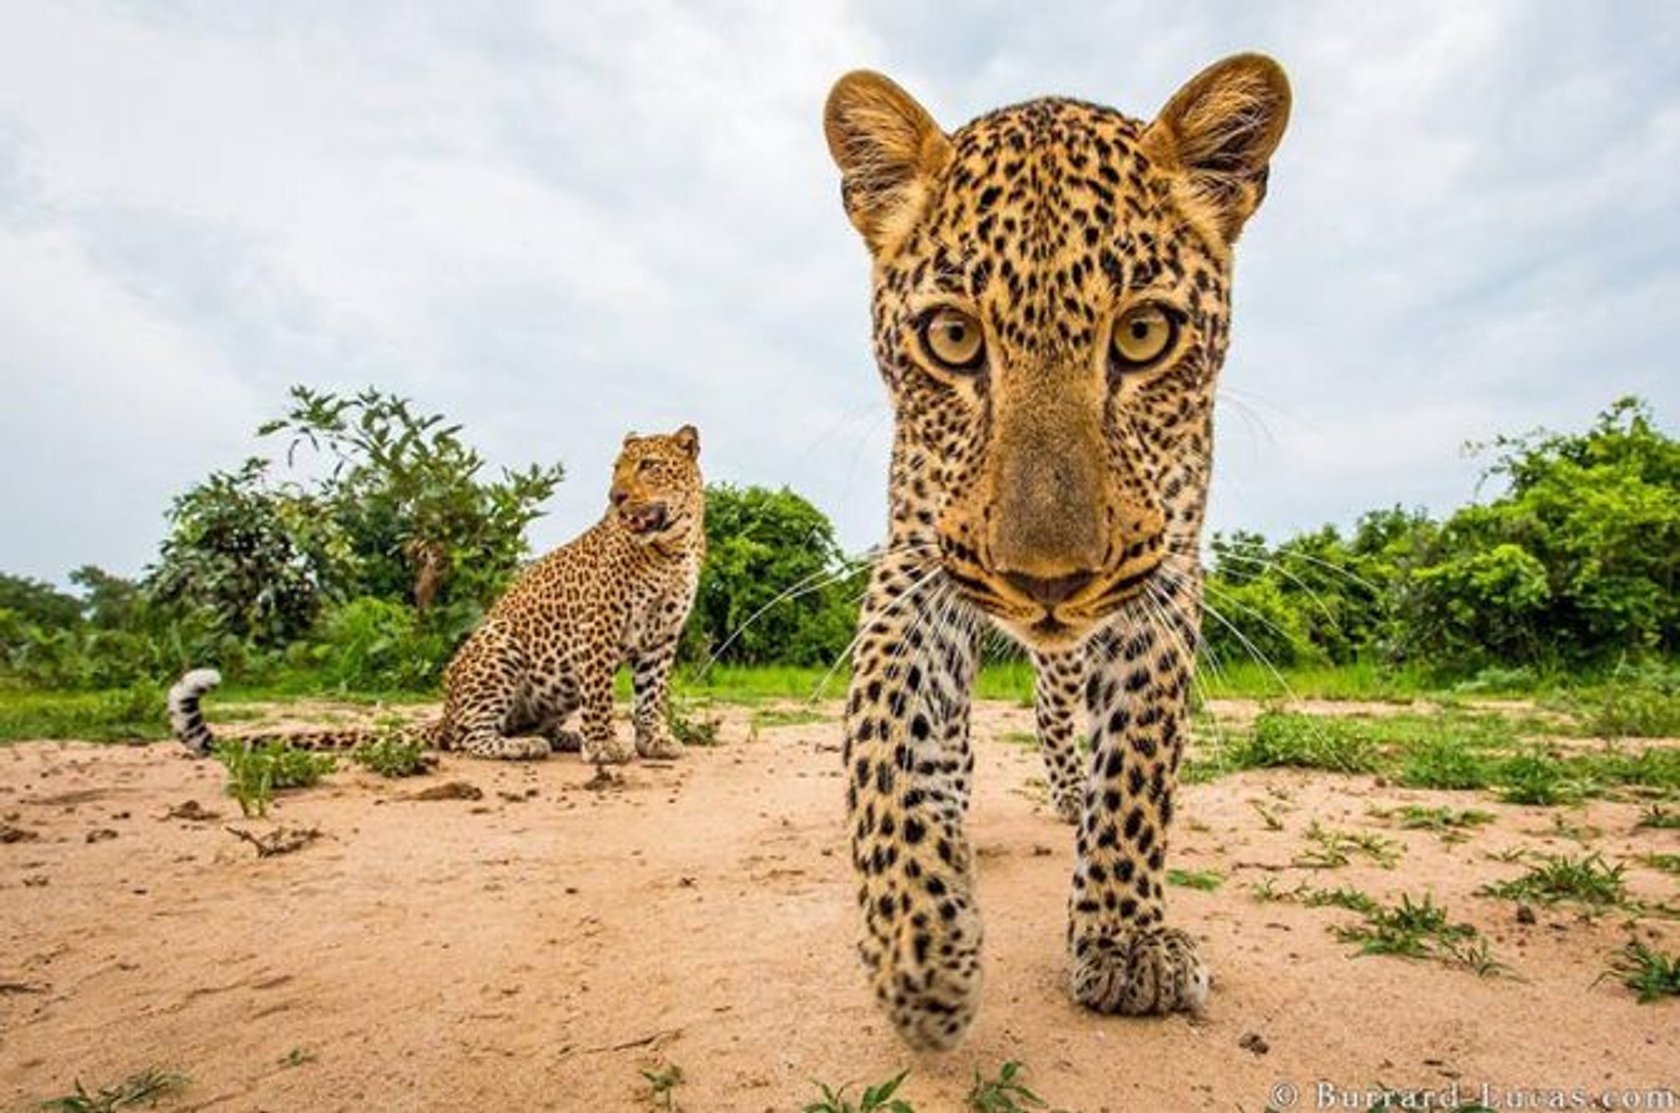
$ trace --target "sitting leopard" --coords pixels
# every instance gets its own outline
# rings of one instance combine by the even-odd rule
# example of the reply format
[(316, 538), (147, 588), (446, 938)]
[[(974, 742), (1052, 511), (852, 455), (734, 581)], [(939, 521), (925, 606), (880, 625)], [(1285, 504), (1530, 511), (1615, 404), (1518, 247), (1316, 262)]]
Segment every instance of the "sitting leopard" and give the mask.
[[(612, 722), (612, 683), (617, 668), (627, 661), (633, 673), (635, 753), (652, 758), (676, 757), (684, 748), (670, 731), (665, 716), (668, 681), (678, 642), (694, 599), (705, 547), (698, 432), (688, 425), (671, 435), (627, 436), (614, 468), (609, 508), (599, 523), (523, 571), (458, 651), (444, 673), (442, 717), (417, 729), (427, 745), (489, 758), (541, 759), (554, 750), (580, 750), (585, 758), (598, 763), (627, 761), (632, 752), (616, 739)], [(213, 669), (190, 671), (169, 694), (170, 719), (176, 736), (195, 755), (207, 754), (214, 739), (200, 712), (199, 697), (221, 679)], [(353, 749), (376, 736), (369, 728), (248, 736), (248, 744), (277, 740), (306, 749)], [(581, 713), (581, 734), (564, 726), (573, 712)]]
[(842, 204), (872, 254), (874, 350), (896, 413), (889, 474), (890, 536), (864, 599), (846, 714), (847, 809), (862, 918), (860, 949), (877, 997), (903, 1038), (916, 1047), (949, 1048), (966, 1033), (980, 1002), (982, 924), (975, 900), (974, 854), (964, 832), (973, 763), (967, 721), (979, 647), (991, 622), (1036, 652), (1053, 689), (1047, 712), (1072, 711), (1069, 696), (1082, 689), (1092, 728), (1089, 766), (1060, 791), (1077, 824), (1067, 939), (1073, 997), (1096, 1011), (1147, 1015), (1200, 1008), (1211, 982), (1191, 936), (1165, 923), (1164, 865), (1200, 611), (1199, 545), (1209, 476), (1215, 382), (1228, 345), (1233, 242), (1264, 196), (1269, 161), (1285, 129), (1291, 97), (1283, 70), (1269, 58), (1242, 54), (1208, 68), (1173, 96), (1152, 123), (1070, 99), (1041, 99), (989, 113), (948, 136), (906, 92), (879, 74), (855, 72), (837, 82), (825, 106), (825, 137), (842, 174)]

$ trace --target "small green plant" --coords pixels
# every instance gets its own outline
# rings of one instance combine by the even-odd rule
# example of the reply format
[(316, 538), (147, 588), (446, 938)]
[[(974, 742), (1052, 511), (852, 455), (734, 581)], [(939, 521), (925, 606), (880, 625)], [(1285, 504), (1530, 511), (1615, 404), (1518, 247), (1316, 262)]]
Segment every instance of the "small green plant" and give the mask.
[(246, 817), (264, 817), (275, 791), (290, 788), (311, 787), (336, 767), (336, 756), (292, 749), (279, 740), (248, 745), (236, 739), (215, 744), (212, 755), (227, 768), (229, 774), (228, 793), (236, 799)]
[(1332, 869), (1348, 865), (1356, 852), (1386, 869), (1393, 868), (1399, 859), (1399, 850), (1394, 841), (1370, 834), (1338, 831), (1323, 828), (1314, 820), (1304, 836), (1313, 845), (1296, 856), (1294, 864), (1303, 868)]
[(280, 1066), (290, 1068), (296, 1068), (316, 1060), (316, 1054), (302, 1047), (294, 1047), (278, 1060)]
[(142, 1104), (153, 1105), (158, 1099), (185, 1087), (187, 1080), (184, 1075), (152, 1068), (129, 1077), (116, 1085), (89, 1094), (79, 1079), (74, 1082), (74, 1094), (41, 1102), (39, 1110), (55, 1113), (110, 1113), (123, 1108)]
[(1624, 882), (1625, 863), (1610, 864), (1597, 852), (1585, 856), (1545, 855), (1527, 873), (1517, 878), (1485, 886), (1479, 892), (1496, 898), (1550, 904), (1566, 901), (1597, 907), (1617, 906), (1626, 902), (1627, 894)]
[(1216, 891), (1222, 884), (1225, 878), (1215, 871), (1194, 871), (1178, 869), (1168, 869), (1166, 875), (1167, 882), (1173, 885), (1208, 892)]
[(1434, 903), (1432, 895), (1425, 894), (1421, 901), (1414, 901), (1409, 894), (1403, 894), (1395, 905), (1377, 905), (1361, 910), (1365, 920), (1357, 925), (1336, 927), (1331, 930), (1340, 941), (1358, 944), (1362, 955), (1393, 955), (1430, 960), (1465, 967), (1482, 976), (1504, 973), (1507, 969), (1492, 956), (1486, 941), (1471, 924), (1451, 922), (1444, 908)]
[(905, 1071), (884, 1082), (864, 1088), (856, 1103), (846, 1096), (851, 1085), (845, 1085), (836, 1090), (823, 1083), (816, 1082), (822, 1096), (822, 1100), (806, 1104), (801, 1113), (917, 1113), (912, 1105), (895, 1095), (909, 1072)]
[(1578, 802), (1590, 791), (1590, 787), (1570, 777), (1569, 771), (1560, 761), (1543, 754), (1532, 753), (1516, 755), (1501, 762), (1497, 773), (1498, 793), (1501, 799), (1508, 803), (1548, 806)]
[(668, 1111), (676, 1110), (674, 1090), (685, 1079), (681, 1067), (675, 1064), (668, 1064), (664, 1069), (656, 1071), (642, 1070), (641, 1073), (650, 1085), (652, 1102), (657, 1108)]
[(1496, 817), (1491, 813), (1475, 809), (1454, 809), (1450, 807), (1439, 807), (1431, 808), (1418, 805), (1406, 805), (1400, 808), (1378, 813), (1385, 818), (1393, 818), (1402, 829), (1421, 829), (1436, 832), (1472, 828), (1492, 823)]
[(405, 732), (399, 720), (385, 719), (376, 724), (376, 736), (370, 741), (356, 748), (349, 755), (352, 761), (383, 777), (400, 778), (426, 773), (429, 768), (424, 743), (418, 736)]
[(1671, 810), (1660, 803), (1654, 803), (1647, 806), (1642, 812), (1636, 826), (1641, 828), (1658, 829), (1680, 829), (1680, 811)]
[(1048, 1103), (1018, 1080), (1023, 1068), (1021, 1063), (1011, 1060), (1004, 1063), (996, 1078), (985, 1079), (975, 1070), (973, 1083), (965, 1098), (966, 1107), (976, 1113), (1024, 1113), (1028, 1110), (1046, 1108)]
[(1642, 856), (1641, 861), (1652, 868), (1680, 877), (1680, 854), (1672, 853), (1650, 853)]
[(1252, 884), (1250, 888), (1250, 892), (1254, 899), (1262, 903), (1277, 903), (1286, 902), (1296, 899), (1302, 889), (1282, 890), (1278, 888), (1276, 878), (1272, 876), (1267, 876), (1260, 881)]
[(1380, 905), (1366, 893), (1348, 886), (1344, 886), (1334, 889), (1309, 889), (1300, 891), (1300, 902), (1307, 907), (1337, 907), (1369, 915), (1375, 913), (1380, 909)]
[(1543, 837), (1563, 838), (1583, 844), (1596, 840), (1602, 836), (1603, 831), (1594, 825), (1569, 821), (1561, 814), (1552, 812), (1550, 826), (1545, 828), (1528, 832)]
[(1680, 996), (1680, 953), (1666, 954), (1658, 951), (1639, 940), (1629, 940), (1622, 950), (1616, 953), (1603, 977), (1612, 977), (1637, 993), (1639, 1003), (1644, 1004), (1653, 1002), (1663, 997)]
[(668, 725), (674, 737), (683, 745), (704, 747), (718, 745), (721, 720), (715, 716), (705, 716), (702, 709), (709, 708), (709, 702), (676, 698), (671, 698), (668, 704), (666, 715)]

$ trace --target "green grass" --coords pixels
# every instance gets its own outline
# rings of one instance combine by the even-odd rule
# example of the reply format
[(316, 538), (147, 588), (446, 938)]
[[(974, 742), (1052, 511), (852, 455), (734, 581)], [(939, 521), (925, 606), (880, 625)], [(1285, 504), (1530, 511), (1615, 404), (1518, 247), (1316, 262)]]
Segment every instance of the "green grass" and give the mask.
[(95, 692), (47, 692), (0, 686), (0, 741), (73, 739), (89, 741), (150, 740), (168, 737), (163, 689), (154, 685), (141, 684), (129, 688)]
[(907, 1076), (907, 1070), (884, 1082), (864, 1087), (855, 1103), (848, 1095), (851, 1085), (843, 1085), (837, 1090), (824, 1083), (816, 1082), (822, 1098), (804, 1106), (801, 1113), (916, 1113), (913, 1106), (895, 1095)]
[(1581, 711), (1583, 726), (1594, 735), (1607, 738), (1680, 738), (1680, 692), (1666, 691), (1657, 687), (1614, 681), (1588, 699)]
[(1384, 667), (1370, 662), (1337, 666), (1323, 665), (1290, 666), (1275, 670), (1252, 661), (1223, 663), (1216, 669), (1203, 666), (1199, 671), (1199, 685), (1206, 698), (1280, 699), (1297, 698), (1406, 702), (1438, 690), (1438, 686), (1422, 671)]
[(1662, 953), (1638, 940), (1631, 940), (1613, 958), (1604, 976), (1614, 978), (1626, 987), (1635, 991), (1639, 1003), (1647, 1004), (1665, 997), (1680, 997), (1680, 953)]
[(849, 681), (849, 669), (841, 668), (831, 672), (828, 668), (785, 666), (752, 667), (717, 665), (703, 673), (680, 667), (673, 678), (673, 690), (677, 695), (708, 699), (721, 703), (749, 705), (770, 700), (844, 699)]
[(1624, 905), (1628, 898), (1624, 882), (1625, 862), (1611, 865), (1597, 852), (1582, 856), (1556, 855), (1544, 856), (1524, 874), (1516, 878), (1484, 886), (1479, 893), (1503, 899), (1550, 904), (1565, 902), (1600, 908)]
[(1224, 876), (1214, 871), (1195, 871), (1170, 868), (1165, 872), (1168, 884), (1206, 892), (1216, 891), (1224, 883)]
[(184, 1075), (152, 1068), (129, 1077), (113, 1086), (89, 1093), (79, 1080), (75, 1081), (73, 1094), (40, 1102), (38, 1109), (54, 1113), (114, 1113), (118, 1110), (143, 1104), (154, 1105), (160, 1098), (186, 1087), (187, 1080)]
[(1344, 773), (1366, 773), (1375, 771), (1380, 765), (1381, 756), (1373, 739), (1365, 729), (1365, 720), (1342, 719), (1268, 710), (1256, 718), (1252, 731), (1229, 747), (1230, 762), (1241, 768), (1294, 767)]

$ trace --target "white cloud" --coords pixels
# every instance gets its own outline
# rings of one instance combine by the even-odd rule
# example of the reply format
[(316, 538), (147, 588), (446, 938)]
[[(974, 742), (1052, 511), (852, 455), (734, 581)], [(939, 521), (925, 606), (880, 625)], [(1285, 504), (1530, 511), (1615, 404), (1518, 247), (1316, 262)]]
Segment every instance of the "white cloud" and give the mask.
[(1398, 501), (1445, 509), (1468, 495), (1477, 465), (1457, 457), (1460, 441), (1540, 423), (1577, 424), (1618, 393), (1645, 392), (1671, 422), (1679, 400), (1668, 357), (1680, 276), (1674, 165), (1680, 162), (1680, 90), (1672, 73), (1680, 22), (1661, 5), (1621, 5), (1615, 22), (1546, 4), (1384, 6), (1188, 4), (1166, 20), (1156, 4), (922, 5), (638, 2), (619, 5), (439, 5), (135, 6), (82, 2), (0, 13), (0, 349), (9, 407), (0, 421), (0, 511), (41, 527), (1, 534), (0, 569), (57, 577), (85, 559), (133, 572), (157, 543), (166, 499), (214, 466), (236, 464), (290, 383), (395, 389), (462, 422), (495, 462), (564, 459), (571, 477), (533, 539), (554, 544), (598, 514), (607, 466), (623, 431), (700, 423), (711, 477), (794, 487), (834, 514), (850, 547), (870, 545), (882, 524), (887, 413), (868, 350), (867, 262), (842, 214), (818, 119), (829, 82), (855, 65), (890, 71), (951, 127), (999, 103), (1060, 91), (1148, 114), (1199, 67), (1234, 49), (1266, 48), (1290, 66), (1298, 103), (1267, 203), (1240, 247), (1236, 344), (1226, 379), (1215, 524), (1279, 531)]

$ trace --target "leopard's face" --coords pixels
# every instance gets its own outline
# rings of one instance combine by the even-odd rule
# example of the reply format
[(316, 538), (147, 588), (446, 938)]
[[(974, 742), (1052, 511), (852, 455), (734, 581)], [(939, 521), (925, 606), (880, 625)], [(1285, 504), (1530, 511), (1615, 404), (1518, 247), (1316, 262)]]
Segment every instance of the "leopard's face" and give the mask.
[(1192, 549), (1199, 531), (1209, 464), (1213, 394), (1228, 335), (1231, 243), (1263, 194), (1266, 161), (1282, 132), (1289, 94), (1275, 63), (1245, 55), (1204, 72), (1149, 125), (1097, 106), (1050, 98), (990, 113), (947, 137), (903, 91), (875, 74), (849, 74), (829, 98), (829, 143), (843, 171), (846, 207), (874, 253), (875, 352), (896, 413), (893, 486), (894, 532), (933, 553), (954, 587), (1029, 645), (1050, 650), (1074, 644), (1146, 587), (1163, 563)]
[(628, 434), (615, 464), (609, 496), (612, 510), (625, 530), (644, 545), (672, 538), (697, 535), (703, 524), (704, 498), (703, 482), (698, 464), (699, 438), (694, 426), (684, 426), (673, 434), (644, 436)]

